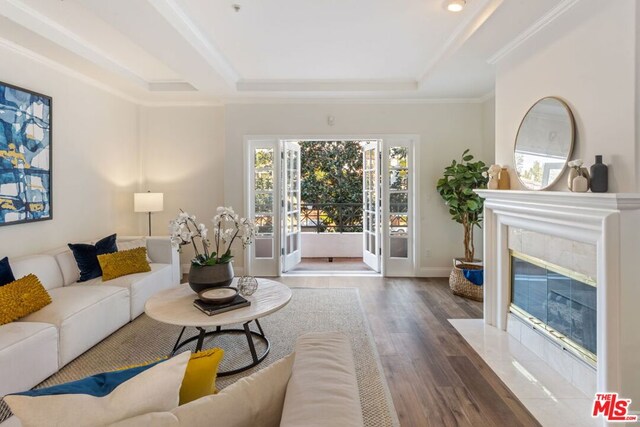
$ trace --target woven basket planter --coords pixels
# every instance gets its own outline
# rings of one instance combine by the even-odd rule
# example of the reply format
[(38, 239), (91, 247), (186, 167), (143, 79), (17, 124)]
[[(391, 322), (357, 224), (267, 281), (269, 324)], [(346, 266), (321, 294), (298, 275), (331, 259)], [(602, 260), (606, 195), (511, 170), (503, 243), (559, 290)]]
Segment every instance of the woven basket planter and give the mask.
[(452, 270), (449, 278), (449, 282), (452, 293), (459, 296), (482, 302), (483, 300), (483, 285), (477, 285), (469, 281), (464, 275), (463, 269), (470, 270), (483, 270), (483, 265), (467, 264), (457, 259), (453, 263), (453, 270)]

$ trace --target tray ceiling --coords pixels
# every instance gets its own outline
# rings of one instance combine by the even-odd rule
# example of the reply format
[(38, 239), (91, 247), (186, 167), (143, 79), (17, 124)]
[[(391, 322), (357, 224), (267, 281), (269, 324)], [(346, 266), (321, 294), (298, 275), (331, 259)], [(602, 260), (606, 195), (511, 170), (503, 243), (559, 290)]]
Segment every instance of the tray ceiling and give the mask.
[(326, 0), (320, 1), (298, 0), (73, 0), (0, 0), (0, 49), (11, 49), (84, 76), (140, 103), (182, 103), (242, 102), (273, 99), (410, 99), (414, 100), (453, 99), (478, 100), (493, 90), (494, 70), (489, 60), (519, 39), (572, 6), (578, 0), (468, 0), (466, 9), (459, 13), (447, 12), (443, 0)]

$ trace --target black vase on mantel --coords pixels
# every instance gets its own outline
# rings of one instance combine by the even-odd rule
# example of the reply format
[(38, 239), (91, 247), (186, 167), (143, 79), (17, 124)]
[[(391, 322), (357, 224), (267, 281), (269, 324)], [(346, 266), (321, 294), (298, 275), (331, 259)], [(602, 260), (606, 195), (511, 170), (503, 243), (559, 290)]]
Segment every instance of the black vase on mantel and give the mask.
[(592, 165), (590, 169), (591, 175), (591, 191), (599, 193), (608, 192), (608, 166), (602, 163), (602, 155), (596, 155), (595, 157), (596, 163)]

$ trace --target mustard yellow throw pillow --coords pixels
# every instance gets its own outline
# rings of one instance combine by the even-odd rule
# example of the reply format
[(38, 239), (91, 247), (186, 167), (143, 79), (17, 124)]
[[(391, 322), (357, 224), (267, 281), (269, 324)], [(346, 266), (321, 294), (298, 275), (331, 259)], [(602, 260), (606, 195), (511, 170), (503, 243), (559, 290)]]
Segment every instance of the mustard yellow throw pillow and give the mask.
[(152, 271), (146, 257), (146, 247), (139, 247), (133, 249), (116, 252), (102, 255), (98, 255), (98, 261), (102, 270), (102, 280), (106, 281), (130, 274)]
[(37, 277), (36, 275), (30, 274), (19, 279), (0, 287), (0, 326), (9, 323), (39, 310), (52, 302), (50, 296)]
[(192, 354), (186, 370), (180, 391), (180, 397), (179, 404), (182, 405), (198, 399), (205, 396), (217, 393), (215, 383), (219, 365), (224, 355), (224, 350), (219, 348), (214, 348), (205, 350)]

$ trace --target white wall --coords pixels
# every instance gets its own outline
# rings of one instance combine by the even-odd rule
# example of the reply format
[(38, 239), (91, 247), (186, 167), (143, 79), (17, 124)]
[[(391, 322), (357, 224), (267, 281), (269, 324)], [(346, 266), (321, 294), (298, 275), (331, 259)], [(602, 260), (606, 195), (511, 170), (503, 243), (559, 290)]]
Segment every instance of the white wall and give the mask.
[(0, 227), (0, 256), (18, 256), (56, 248), (70, 242), (84, 241), (116, 232), (120, 234), (134, 234), (137, 230), (137, 224), (133, 215), (133, 193), (137, 187), (138, 173), (138, 110), (137, 106), (107, 93), (5, 48), (0, 46), (0, 80), (53, 97), (53, 108), (52, 157), (53, 161), (52, 184), (53, 220)]
[[(419, 134), (421, 146), (421, 175), (418, 180), (418, 190), (421, 200), (421, 261), (422, 274), (449, 274), (452, 257), (463, 255), (463, 235), (461, 226), (451, 221), (442, 200), (435, 190), (436, 182), (445, 166), (454, 158), (458, 159), (465, 148), (469, 148), (480, 157), (483, 152), (483, 106), (479, 104), (378, 104), (288, 104), (266, 105), (229, 105), (226, 109), (225, 142), (226, 146), (225, 203), (244, 213), (243, 184), (243, 136), (248, 135), (355, 135), (396, 134)], [(335, 116), (335, 125), (330, 127), (327, 123), (327, 115)], [(481, 243), (476, 247), (481, 254)]]
[[(633, 0), (619, 0), (612, 2), (597, 0), (582, 0), (498, 63), (496, 79), (496, 162), (513, 166), (513, 145), (519, 124), (529, 107), (539, 99), (546, 96), (558, 96), (566, 100), (575, 115), (577, 130), (576, 145), (573, 158), (583, 158), (587, 166), (593, 164), (595, 154), (602, 154), (609, 167), (609, 192), (632, 192), (640, 189), (640, 166), (636, 136), (638, 122), (637, 109), (638, 98), (636, 64), (638, 40), (637, 27), (637, 3)], [(562, 179), (553, 189), (567, 191), (566, 180)], [(512, 172), (512, 188), (520, 188)]]
[(482, 157), (489, 165), (495, 163), (496, 134), (495, 129), (495, 96), (492, 96), (482, 103), (483, 138), (483, 148)]
[[(168, 235), (168, 223), (182, 209), (196, 216), (198, 221), (209, 226), (218, 206), (223, 205), (224, 197), (225, 162), (224, 131), (224, 109), (220, 107), (141, 107), (140, 129), (142, 144), (142, 154), (141, 169), (142, 180), (141, 191), (164, 192), (164, 212), (152, 214), (152, 233), (158, 235)], [(193, 252), (190, 247), (185, 247), (180, 261), (186, 265), (193, 256)], [(142, 216), (142, 230), (146, 233), (147, 227), (146, 215), (138, 214)]]
[(314, 233), (310, 232), (306, 233), (301, 233), (301, 256), (304, 258), (319, 258), (330, 257), (363, 258), (363, 240), (362, 233)]

